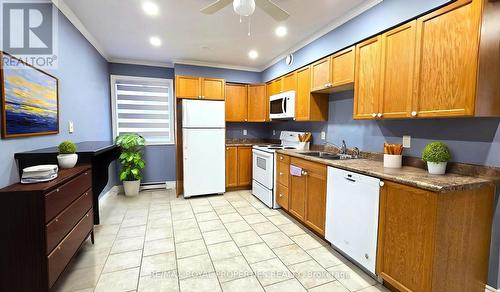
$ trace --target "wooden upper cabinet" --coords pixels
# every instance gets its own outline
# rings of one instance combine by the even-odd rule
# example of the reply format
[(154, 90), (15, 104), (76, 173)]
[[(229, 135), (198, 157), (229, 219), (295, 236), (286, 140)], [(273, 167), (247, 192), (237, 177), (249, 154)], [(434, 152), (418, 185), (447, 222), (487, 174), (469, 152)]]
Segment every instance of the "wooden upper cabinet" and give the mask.
[(297, 86), (297, 75), (295, 71), (283, 77), (281, 92), (291, 91), (295, 91)]
[(176, 82), (175, 86), (176, 96), (178, 98), (197, 99), (201, 98), (201, 88), (200, 81), (201, 81), (199, 77), (187, 76), (176, 75)]
[(235, 84), (227, 83), (225, 86), (225, 90), (226, 102), (225, 106), (226, 116), (226, 121), (231, 122), (242, 122), (248, 120), (248, 106), (247, 85), (241, 84)]
[(296, 97), (296, 115), (295, 119), (298, 121), (326, 121), (328, 118), (328, 95), (315, 93), (311, 93), (311, 67), (309, 66), (297, 70), (296, 74), (297, 78)]
[(355, 75), (354, 102), (353, 119), (371, 119), (382, 115), (378, 111), (378, 106), (380, 91), (381, 43), (381, 36), (377, 36), (361, 43), (356, 46)]
[(335, 90), (340, 90), (351, 89), (353, 85), (355, 73), (355, 48), (354, 46), (334, 54), (331, 58), (331, 80), (332, 88), (338, 88)]
[(267, 83), (267, 92), (268, 96), (270, 96), (281, 93), (282, 91), (282, 83), (283, 79), (281, 78), (279, 78)]
[(316, 62), (311, 65), (311, 90), (312, 92), (325, 90), (331, 87), (331, 59), (332, 58), (328, 57)]
[(238, 186), (247, 186), (252, 184), (252, 147), (244, 147), (240, 146), (237, 147), (238, 155)]
[(248, 86), (248, 122), (265, 122), (269, 120), (269, 113), (268, 109), (269, 103), (268, 98), (266, 94), (266, 84), (252, 84)]
[(224, 79), (208, 78), (189, 76), (176, 75), (176, 80), (175, 89), (177, 98), (196, 99), (219, 100), (224, 100), (224, 91), (225, 83)]
[(481, 0), (464, 1), (460, 0), (422, 17), (417, 20), (417, 69), (415, 90), (416, 94), (414, 109), (419, 117), (462, 116), (473, 116), (476, 93), (480, 25), (481, 13)]
[(411, 116), (411, 112), (413, 92), (415, 57), (416, 27), (416, 21), (412, 21), (397, 28), (385, 33), (381, 36), (382, 52), (381, 63), (381, 80), (379, 105), (379, 111), (383, 118), (406, 118)]
[(202, 94), (202, 99), (213, 100), (224, 100), (225, 94), (225, 83), (224, 79), (208, 78), (202, 78), (201, 82)]
[(226, 187), (234, 187), (238, 186), (238, 148), (236, 147), (226, 147)]

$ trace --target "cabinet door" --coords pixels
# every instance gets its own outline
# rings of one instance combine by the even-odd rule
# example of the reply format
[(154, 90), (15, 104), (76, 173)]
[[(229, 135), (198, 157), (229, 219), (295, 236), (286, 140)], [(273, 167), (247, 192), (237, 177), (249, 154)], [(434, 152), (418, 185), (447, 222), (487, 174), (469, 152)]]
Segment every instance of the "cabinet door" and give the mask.
[(355, 48), (354, 46), (347, 49), (332, 55), (331, 60), (331, 79), (332, 87), (343, 86), (354, 82), (355, 56)]
[(266, 93), (266, 84), (253, 84), (248, 86), (248, 121), (253, 122), (264, 122), (269, 120), (269, 115), (268, 108), (269, 102)]
[(283, 209), (288, 210), (289, 208), (289, 197), (288, 193), (289, 191), (287, 187), (283, 185), (279, 184), (278, 183), (277, 190), (277, 196), (276, 200), (277, 202)]
[(200, 77), (186, 76), (176, 75), (176, 82), (175, 87), (176, 97), (179, 98), (197, 99), (201, 98)]
[[(289, 199), (289, 212), (303, 222), (305, 218), (305, 202), (307, 187), (307, 181), (306, 176), (290, 176)], [(292, 162), (294, 165), (296, 164)]]
[(237, 147), (226, 147), (226, 187), (236, 187), (238, 184), (238, 154)]
[(437, 197), (435, 193), (391, 182), (386, 182), (381, 190), (377, 261), (377, 274), (396, 288), (402, 291), (431, 291), (432, 266), (434, 233), (434, 227), (436, 220)]
[(329, 88), (331, 81), (331, 72), (330, 57), (327, 57), (311, 65), (311, 91), (316, 91), (323, 90)]
[(247, 97), (247, 86), (240, 84), (229, 84), (229, 83), (225, 85), (225, 91), (226, 101), (225, 105), (226, 117), (226, 121), (233, 122), (238, 122), (247, 121), (247, 106), (248, 102)]
[(416, 28), (416, 21), (412, 21), (386, 33), (381, 36), (382, 51), (381, 80), (381, 91), (379, 103), (380, 111), (384, 118), (401, 118), (410, 117), (413, 91), (415, 56)]
[(306, 186), (305, 211), (305, 224), (323, 236), (325, 232), (326, 208), (326, 166), (321, 164), (307, 163), (304, 175), (306, 178)]
[(225, 83), (224, 79), (206, 78), (202, 78), (201, 85), (202, 98), (204, 99), (211, 100), (224, 100), (225, 94)]
[(355, 75), (354, 102), (354, 106), (353, 119), (369, 119), (376, 118), (378, 113), (378, 103), (380, 91), (380, 54), (381, 48), (380, 36), (377, 36), (361, 43), (356, 46)]
[(472, 116), (474, 112), (476, 89), (481, 7), (482, 1), (478, 0), (470, 1), (460, 0), (417, 19), (417, 59), (414, 109), (420, 117), (441, 117)]
[(296, 103), (296, 120), (301, 121), (305, 121), (309, 120), (310, 114), (311, 85), (311, 71), (310, 66), (297, 70), (297, 80)]
[(293, 72), (283, 77), (282, 86), (282, 90), (283, 92), (290, 91), (295, 91), (297, 86), (297, 76), (296, 72)]
[(237, 149), (238, 155), (237, 153), (238, 159), (238, 186), (244, 186), (251, 185), (252, 181), (252, 147), (238, 147)]

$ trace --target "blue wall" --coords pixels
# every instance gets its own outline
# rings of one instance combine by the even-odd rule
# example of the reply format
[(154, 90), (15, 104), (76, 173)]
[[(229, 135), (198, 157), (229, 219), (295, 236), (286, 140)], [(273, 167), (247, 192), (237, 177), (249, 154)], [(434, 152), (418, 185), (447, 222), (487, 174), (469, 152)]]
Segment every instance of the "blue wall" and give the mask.
[[(175, 145), (150, 145), (145, 148), (144, 157), (146, 163), (146, 167), (143, 172), (143, 183), (162, 183), (176, 180), (176, 156)], [(175, 79), (174, 69), (170, 68), (149, 66), (109, 63), (109, 72), (113, 75), (119, 75), (145, 77), (156, 78)]]
[[(107, 61), (101, 56), (61, 13), (59, 13), (58, 46), (59, 46), (58, 69), (48, 71), (59, 79), (59, 101), (60, 123), (60, 134), (46, 136), (0, 140), (0, 188), (18, 181), (17, 166), (13, 157), (14, 153), (41, 148), (55, 146), (64, 140), (69, 139), (77, 142), (84, 141), (111, 140), (112, 136), (109, 91), (109, 77)], [(111, 166), (110, 173), (110, 181), (105, 191), (116, 184), (115, 171)], [(68, 120), (73, 120), (75, 129), (73, 134), (68, 133)]]

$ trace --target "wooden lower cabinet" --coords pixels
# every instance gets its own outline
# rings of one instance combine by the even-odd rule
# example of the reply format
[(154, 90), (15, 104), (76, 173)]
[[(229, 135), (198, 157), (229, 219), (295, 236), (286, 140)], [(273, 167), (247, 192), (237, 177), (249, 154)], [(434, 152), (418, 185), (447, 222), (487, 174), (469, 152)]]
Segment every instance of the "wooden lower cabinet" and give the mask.
[(444, 193), (437, 193), (386, 181), (381, 191), (377, 262), (377, 273), (388, 284), (401, 291), (484, 291), (487, 278), (489, 250), (493, 209), (494, 187), (490, 186), (478, 189)]
[(238, 188), (247, 187), (251, 186), (252, 180), (252, 148), (249, 146), (230, 146), (226, 148), (226, 188)]
[(302, 168), (302, 176), (290, 176), (288, 196), (288, 211), (307, 226), (324, 237), (325, 227), (326, 195), (326, 190), (327, 170), (326, 165), (312, 162), (297, 158), (291, 158), (291, 165)]

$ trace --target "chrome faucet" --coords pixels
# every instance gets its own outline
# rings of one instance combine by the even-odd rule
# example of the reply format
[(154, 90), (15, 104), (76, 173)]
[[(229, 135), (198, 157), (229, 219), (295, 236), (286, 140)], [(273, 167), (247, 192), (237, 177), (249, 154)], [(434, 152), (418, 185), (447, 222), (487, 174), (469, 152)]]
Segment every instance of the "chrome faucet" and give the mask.
[(347, 147), (345, 141), (346, 140), (342, 140), (342, 145), (340, 149), (341, 150), (341, 154), (347, 154)]

